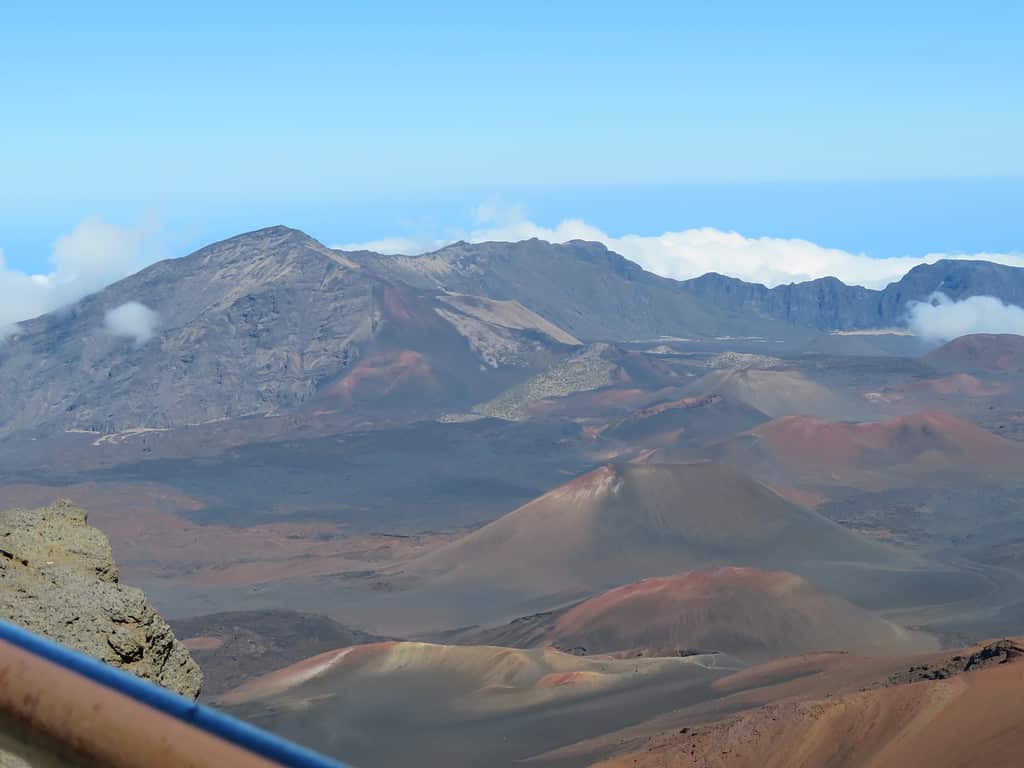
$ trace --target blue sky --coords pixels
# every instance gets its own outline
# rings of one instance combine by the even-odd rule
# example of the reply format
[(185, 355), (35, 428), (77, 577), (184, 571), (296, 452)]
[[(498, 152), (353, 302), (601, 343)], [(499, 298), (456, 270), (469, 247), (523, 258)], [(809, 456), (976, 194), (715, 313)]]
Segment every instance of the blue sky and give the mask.
[(328, 243), (354, 243), (396, 236), (442, 239), (474, 227), (474, 206), (495, 200), (545, 228), (576, 217), (614, 236), (712, 227), (753, 237), (806, 238), (825, 246), (880, 256), (1022, 251), (1024, 244), (1024, 61), (1018, 44), (1024, 9), (1019, 3), (546, 3), (192, 3), (170, 5), (98, 2), (5, 8), (0, 35), (0, 241), (8, 271), (50, 272), (56, 240), (90, 217), (124, 227), (152, 226), (160, 235), (147, 254), (171, 255), (218, 237), (273, 223), (298, 225)]

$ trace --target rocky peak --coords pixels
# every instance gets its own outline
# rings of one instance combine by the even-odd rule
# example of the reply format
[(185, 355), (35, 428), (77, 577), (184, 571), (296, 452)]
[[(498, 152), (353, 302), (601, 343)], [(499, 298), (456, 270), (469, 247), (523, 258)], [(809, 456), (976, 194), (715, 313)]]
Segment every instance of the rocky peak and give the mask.
[[(0, 383), (6, 395), (0, 403), (0, 431), (75, 429), (106, 433), (135, 428), (167, 428), (247, 415), (277, 413), (298, 407), (316, 392), (319, 383), (340, 373), (355, 353), (353, 348), (368, 336), (373, 327), (372, 281), (356, 263), (296, 230), (276, 226), (215, 243), (188, 256), (159, 262), (86, 298), (67, 309), (22, 324), (18, 335), (0, 346)], [(130, 302), (142, 303), (154, 314), (156, 331), (143, 341), (108, 332), (107, 313)]]
[(69, 502), (61, 501), (41, 509), (16, 509), (0, 512), (0, 617), (190, 698), (197, 698), (203, 680), (199, 667), (165, 622), (150, 605), (141, 590), (118, 584), (118, 571), (106, 536), (87, 523), (87, 513)]

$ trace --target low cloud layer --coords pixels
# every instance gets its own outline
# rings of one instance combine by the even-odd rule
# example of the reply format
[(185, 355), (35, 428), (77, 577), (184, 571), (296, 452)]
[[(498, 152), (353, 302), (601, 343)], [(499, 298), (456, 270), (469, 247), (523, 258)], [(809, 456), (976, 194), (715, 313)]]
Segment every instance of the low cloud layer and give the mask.
[(14, 331), (14, 323), (38, 316), (70, 303), (140, 269), (157, 258), (154, 245), (155, 226), (149, 224), (132, 228), (117, 227), (97, 219), (86, 219), (55, 242), (51, 257), (51, 270), (45, 274), (29, 274), (8, 268), (0, 250), (0, 338)]
[(104, 326), (105, 330), (112, 335), (131, 339), (138, 345), (144, 344), (154, 336), (159, 326), (159, 314), (140, 302), (130, 301), (106, 312)]
[(965, 335), (976, 333), (1011, 333), (1024, 335), (1024, 307), (1007, 304), (992, 296), (973, 296), (957, 302), (943, 293), (935, 293), (925, 302), (911, 302), (908, 306), (908, 326), (914, 334), (933, 341), (945, 341)]
[[(911, 267), (945, 258), (979, 259), (1024, 267), (1024, 254), (977, 253), (969, 254), (930, 254), (918, 257), (876, 259), (799, 239), (755, 238), (711, 228), (698, 228), (653, 235), (612, 236), (582, 220), (568, 219), (553, 227), (544, 227), (529, 220), (520, 208), (489, 204), (475, 209), (470, 230), (445, 232), (446, 236), (396, 237), (339, 246), (347, 250), (368, 249), (386, 253), (419, 253), (435, 250), (458, 239), (479, 242), (490, 240), (515, 241), (535, 237), (554, 242), (582, 239), (601, 242), (654, 273), (682, 280), (712, 271), (771, 286), (833, 275), (848, 283), (880, 288), (902, 277)], [(45, 274), (29, 274), (6, 267), (0, 250), (0, 339), (14, 330), (15, 323), (59, 308), (128, 275), (161, 257), (154, 224), (128, 228), (118, 227), (96, 219), (87, 219), (56, 241), (51, 256), (51, 270)], [(982, 308), (985, 317), (996, 314), (991, 308)], [(968, 310), (956, 308), (959, 317)]]
[(480, 208), (477, 213), (477, 227), (445, 239), (397, 237), (339, 246), (347, 250), (367, 249), (381, 252), (414, 254), (435, 250), (455, 240), (478, 242), (490, 240), (515, 241), (534, 237), (559, 243), (574, 239), (598, 241), (656, 274), (677, 279), (685, 279), (715, 272), (770, 286), (834, 275), (849, 284), (880, 288), (899, 279), (914, 266), (947, 258), (972, 258), (1024, 267), (1024, 254), (930, 254), (920, 257), (884, 258), (880, 259), (822, 246), (807, 240), (763, 237), (753, 238), (712, 228), (689, 229), (650, 236), (636, 235), (612, 236), (581, 220), (569, 219), (552, 228), (540, 226), (524, 217), (518, 209), (502, 210)]

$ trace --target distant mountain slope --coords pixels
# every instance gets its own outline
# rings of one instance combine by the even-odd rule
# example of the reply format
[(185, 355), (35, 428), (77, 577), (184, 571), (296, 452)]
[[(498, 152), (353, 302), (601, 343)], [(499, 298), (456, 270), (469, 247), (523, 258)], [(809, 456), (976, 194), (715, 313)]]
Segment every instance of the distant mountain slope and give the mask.
[(424, 287), (439, 287), (498, 298), (514, 298), (585, 340), (626, 340), (662, 336), (787, 335), (793, 337), (797, 328), (824, 330), (874, 329), (904, 326), (908, 301), (922, 301), (938, 290), (956, 300), (975, 295), (991, 295), (1009, 303), (1024, 305), (1024, 268), (970, 260), (943, 260), (913, 268), (904, 277), (881, 290), (848, 285), (833, 276), (771, 288), (713, 272), (681, 282), (653, 275), (598, 243), (581, 241), (553, 244), (534, 239), (517, 243), (456, 243), (438, 251), (418, 256), (386, 256), (365, 252), (344, 253), (345, 257), (370, 266), (384, 274)]
[[(320, 381), (346, 367), (351, 344), (372, 334), (371, 281), (364, 270), (299, 232), (277, 226), (214, 244), (183, 258), (162, 261), (83, 300), (69, 308), (21, 324), (16, 337), (0, 348), (0, 379), (7, 394), (0, 406), (0, 430), (47, 424), (104, 431), (143, 426), (163, 427), (295, 407), (311, 395)], [(139, 301), (159, 314), (158, 336), (143, 345), (104, 332), (104, 313), (128, 301)]]
[(773, 453), (794, 466), (811, 466), (832, 473), (853, 466), (869, 468), (888, 467), (920, 461), (978, 470), (988, 467), (1021, 467), (1024, 448), (949, 414), (934, 412), (870, 423), (831, 422), (799, 416), (780, 419), (755, 428), (752, 432), (772, 448)]
[(713, 565), (737, 565), (790, 570), (809, 579), (814, 585), (856, 601), (875, 602), (877, 581), (856, 576), (879, 568), (879, 580), (901, 585), (900, 599), (919, 600), (918, 588), (903, 580), (907, 572), (927, 567), (918, 558), (869, 540), (786, 500), (767, 487), (730, 468), (711, 463), (690, 464), (624, 464), (603, 466), (554, 490), (487, 525), (406, 565), (405, 576), (415, 578), (405, 599), (430, 607), (436, 628), (493, 622), (560, 604), (642, 578)]
[(834, 277), (826, 277), (811, 281), (772, 288), (713, 273), (682, 282), (681, 287), (693, 295), (724, 310), (747, 313), (821, 330), (843, 330), (900, 327), (904, 325), (908, 301), (924, 301), (937, 290), (956, 300), (979, 294), (993, 296), (1011, 304), (1024, 305), (1024, 269), (982, 261), (960, 260), (941, 260), (932, 264), (919, 265), (881, 291), (846, 285)]
[(685, 649), (708, 649), (724, 652), (751, 661), (811, 651), (840, 650), (881, 653), (936, 650), (939, 643), (924, 634), (909, 632), (834, 596), (821, 592), (800, 577), (788, 572), (739, 567), (719, 567), (681, 573), (673, 576), (647, 579), (612, 590), (573, 607), (558, 618), (550, 636), (560, 648), (586, 647), (587, 652), (661, 653), (666, 655)]
[(752, 472), (758, 476), (785, 482), (807, 483), (815, 486), (844, 485), (877, 489), (929, 482), (980, 482), (1006, 475), (1017, 476), (1024, 470), (1024, 447), (946, 413), (928, 412), (876, 422), (850, 423), (799, 416), (784, 417), (761, 425), (709, 449), (709, 455)]
[(714, 567), (663, 577), (649, 578), (611, 590), (554, 613), (522, 618), (506, 625), (468, 633), (458, 641), (529, 647), (548, 645), (586, 655), (611, 653), (628, 657), (655, 655), (672, 656), (700, 649), (724, 652), (749, 662), (810, 651), (841, 650), (877, 653), (935, 650), (938, 642), (926, 635), (906, 630), (831, 595), (821, 592), (793, 573), (738, 567)]
[[(327, 390), (329, 407), (352, 407), (398, 395), (403, 409), (460, 403), (467, 407), (546, 367), (579, 343), (570, 334), (515, 302), (440, 293), (386, 280), (298, 231), (274, 226), (214, 244), (185, 257), (159, 262), (63, 310), (20, 324), (16, 335), (0, 346), (0, 432), (44, 426), (112, 432), (135, 428), (166, 428), (246, 415), (266, 415), (295, 409)], [(105, 313), (133, 300), (158, 313), (156, 335), (141, 343), (105, 331)]]
[(971, 334), (954, 339), (924, 357), (925, 362), (940, 370), (962, 372), (1008, 373), (1024, 373), (1024, 336), (1012, 334)]
[[(535, 240), (512, 243), (458, 243), (418, 257), (331, 250), (298, 230), (273, 226), (213, 244), (185, 257), (159, 262), (64, 309), (20, 324), (15, 335), (0, 345), (0, 433), (30, 428), (73, 429), (106, 432), (186, 426), (218, 419), (289, 412), (325, 395), (321, 408), (386, 408), (424, 416), (485, 402), (557, 362), (580, 343), (676, 337), (712, 339), (744, 336), (801, 343), (821, 329), (900, 325), (907, 300), (923, 299), (938, 288), (957, 298), (983, 292), (1011, 301), (1024, 301), (1024, 270), (980, 262), (950, 261), (919, 267), (881, 292), (846, 286), (833, 278), (770, 289), (715, 275), (684, 282), (658, 277), (597, 243), (578, 241), (557, 245)], [(130, 302), (140, 302), (157, 314), (153, 337), (134, 341), (105, 331), (106, 313)]]
[(793, 335), (801, 332), (782, 323), (764, 323), (764, 318), (739, 309), (721, 307), (686, 289), (677, 281), (657, 276), (598, 243), (575, 240), (560, 245), (535, 239), (519, 242), (456, 243), (435, 252), (416, 256), (384, 255), (368, 252), (346, 252), (341, 255), (381, 274), (426, 289), (442, 289), (495, 298), (517, 300), (584, 341), (622, 341), (657, 338), (662, 336)]
[(878, 303), (878, 292), (858, 286), (848, 286), (836, 278), (827, 277), (803, 283), (784, 285), (772, 288), (716, 273), (709, 274), (681, 282), (681, 288), (695, 296), (724, 308), (822, 330), (841, 330), (866, 327), (881, 327), (886, 321)]
[(835, 418), (850, 418), (865, 414), (867, 410), (863, 403), (851, 401), (795, 370), (763, 370), (756, 368), (740, 368), (738, 369), (713, 371), (689, 385), (685, 391), (687, 395), (700, 398), (722, 396), (734, 403), (742, 404), (774, 418), (794, 414), (806, 414)]

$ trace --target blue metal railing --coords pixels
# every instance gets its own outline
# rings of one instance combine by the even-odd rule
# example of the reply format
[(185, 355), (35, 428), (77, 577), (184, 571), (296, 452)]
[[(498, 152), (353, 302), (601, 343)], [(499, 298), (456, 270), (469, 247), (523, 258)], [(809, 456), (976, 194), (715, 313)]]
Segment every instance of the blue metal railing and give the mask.
[(171, 692), (151, 683), (0, 619), (0, 639), (159, 711), (218, 737), (264, 758), (292, 768), (347, 768), (343, 764), (218, 711)]

